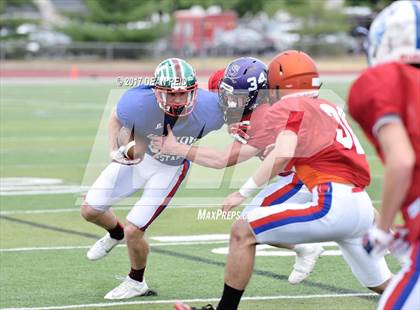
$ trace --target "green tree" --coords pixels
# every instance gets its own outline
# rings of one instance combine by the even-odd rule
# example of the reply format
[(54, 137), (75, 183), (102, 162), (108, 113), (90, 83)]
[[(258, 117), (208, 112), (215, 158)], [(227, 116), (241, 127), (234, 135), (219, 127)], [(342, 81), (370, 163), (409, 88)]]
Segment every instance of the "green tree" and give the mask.
[(131, 22), (146, 20), (154, 13), (161, 12), (159, 13), (171, 12), (174, 3), (170, 0), (144, 0), (140, 1), (128, 0), (84, 0), (88, 11), (86, 15), (70, 15), (72, 22), (66, 26), (59, 29), (73, 38), (74, 41), (92, 41), (115, 42), (150, 42), (164, 36), (170, 32), (171, 28), (171, 24), (158, 24), (146, 29), (127, 29), (126, 23)]
[(325, 5), (325, 1), (320, 1), (312, 0), (314, 1), (298, 0), (283, 0), (279, 1), (275, 0), (269, 0), (264, 3), (264, 10), (273, 14), (279, 10), (283, 10), (300, 19), (303, 24), (301, 29), (297, 32), (301, 34), (316, 36), (325, 33), (329, 33), (341, 31), (349, 31), (349, 25), (347, 21), (347, 17), (341, 12), (333, 9), (328, 9)]
[(393, 0), (345, 0), (346, 5), (349, 6), (368, 6), (374, 9), (382, 9), (387, 6), (391, 3), (395, 1)]
[(123, 23), (133, 21), (137, 21), (146, 19), (156, 12), (170, 12), (173, 6), (173, 5), (171, 0), (144, 0), (140, 2), (131, 0), (87, 0), (85, 3), (89, 11), (88, 15), (84, 17), (87, 21), (106, 24)]
[(240, 17), (249, 13), (253, 15), (262, 11), (263, 11), (264, 7), (264, 2), (261, 0), (240, 0), (235, 4), (234, 8)]

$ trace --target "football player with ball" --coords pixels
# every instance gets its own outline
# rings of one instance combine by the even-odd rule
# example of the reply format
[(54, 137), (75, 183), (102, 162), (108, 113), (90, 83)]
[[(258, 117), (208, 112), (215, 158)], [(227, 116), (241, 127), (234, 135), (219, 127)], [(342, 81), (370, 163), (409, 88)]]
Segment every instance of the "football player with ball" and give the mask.
[[(142, 85), (127, 91), (120, 100), (111, 115), (109, 122), (109, 135), (112, 163), (102, 172), (89, 191), (81, 208), (81, 214), (87, 220), (105, 229), (109, 232), (89, 249), (87, 256), (90, 260), (98, 260), (105, 256), (125, 238), (127, 244), (131, 267), (129, 274), (121, 284), (105, 296), (106, 299), (124, 299), (147, 294), (149, 290), (144, 277), (149, 248), (144, 236), (146, 229), (166, 207), (184, 179), (189, 167), (189, 160), (185, 156), (174, 154), (164, 154), (151, 142), (163, 136), (169, 136), (184, 145), (190, 145), (210, 132), (220, 128), (224, 123), (224, 114), (216, 94), (197, 88), (196, 76), (191, 66), (182, 59), (171, 58), (164, 61), (155, 69), (155, 87)], [(295, 284), (309, 275), (322, 249), (314, 251), (312, 246), (300, 245), (284, 245), (298, 252), (300, 263), (296, 265), (292, 273)], [(142, 187), (144, 193), (128, 214), (124, 228), (110, 208), (113, 204), (126, 197), (130, 196)], [(288, 176), (283, 179), (284, 192), (296, 194), (302, 185), (293, 183), (295, 178)], [(259, 63), (261, 73), (266, 74), (265, 65)]]
[[(156, 151), (151, 144), (151, 139), (156, 136), (166, 135), (169, 128), (183, 144), (191, 144), (223, 125), (223, 115), (218, 104), (218, 98), (216, 94), (198, 88), (195, 71), (186, 61), (176, 58), (169, 58), (159, 64), (155, 71), (155, 86), (142, 85), (126, 91), (111, 114), (108, 127), (110, 151), (112, 162), (103, 171), (89, 190), (81, 207), (81, 216), (87, 220), (107, 230), (107, 234), (93, 245), (86, 254), (89, 260), (97, 260), (103, 258), (117, 245), (126, 240), (131, 267), (128, 275), (122, 283), (105, 295), (105, 299), (123, 299), (147, 294), (149, 290), (144, 277), (149, 247), (144, 237), (145, 231), (163, 211), (177, 191), (185, 177), (190, 165), (189, 161), (180, 156), (156, 155)], [(130, 196), (139, 189), (143, 189), (143, 194), (130, 211), (123, 226), (112, 211), (111, 206), (126, 197)]]

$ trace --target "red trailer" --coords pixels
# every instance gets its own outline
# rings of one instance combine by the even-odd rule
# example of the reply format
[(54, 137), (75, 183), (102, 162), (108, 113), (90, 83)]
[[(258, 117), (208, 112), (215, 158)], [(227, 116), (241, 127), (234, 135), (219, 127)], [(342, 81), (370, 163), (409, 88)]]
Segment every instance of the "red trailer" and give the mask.
[(175, 19), (175, 25), (172, 37), (172, 47), (175, 51), (194, 54), (200, 53), (211, 45), (218, 33), (228, 30), (233, 30), (236, 26), (236, 22), (237, 16), (235, 11), (228, 11), (217, 13), (209, 13), (203, 10), (181, 10), (174, 13)]

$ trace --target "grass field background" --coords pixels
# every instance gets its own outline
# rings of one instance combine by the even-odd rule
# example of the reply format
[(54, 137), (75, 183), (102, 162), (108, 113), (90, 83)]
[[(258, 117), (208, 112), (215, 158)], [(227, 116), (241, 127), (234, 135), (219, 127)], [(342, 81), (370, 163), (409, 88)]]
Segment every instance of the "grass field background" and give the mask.
[[(182, 186), (172, 208), (168, 207), (149, 229), (147, 235), (152, 245), (146, 276), (149, 286), (158, 292), (158, 296), (136, 298), (122, 304), (109, 305), (102, 297), (119, 283), (115, 276), (125, 276), (129, 268), (126, 247), (118, 247), (105, 259), (95, 262), (88, 261), (85, 256), (88, 246), (105, 233), (102, 230), (82, 220), (77, 210), (80, 194), (74, 194), (0, 195), (0, 308), (36, 307), (55, 309), (60, 306), (82, 305), (89, 309), (98, 309), (108, 305), (112, 309), (170, 309), (172, 300), (213, 299), (220, 296), (223, 285), (223, 271), (225, 256), (213, 253), (212, 249), (227, 246), (227, 239), (196, 242), (164, 242), (158, 236), (185, 236), (209, 234), (228, 234), (231, 220), (197, 221), (198, 206), (203, 203), (208, 207), (217, 206), (223, 197), (248, 177), (259, 161), (253, 160), (229, 171), (219, 171), (193, 166), (187, 185)], [(29, 80), (17, 82), (3, 80), (0, 85), (1, 161), (0, 174), (3, 179), (28, 177), (61, 179), (64, 185), (76, 186), (86, 182), (86, 168), (101, 170), (103, 163), (92, 162), (90, 154), (98, 133), (110, 91), (117, 85), (112, 81), (81, 80), (77, 81), (47, 81)], [(377, 297), (368, 295), (369, 291), (361, 287), (340, 256), (323, 256), (308, 280), (297, 286), (288, 285), (287, 278), (295, 258), (291, 256), (257, 256), (256, 271), (244, 296), (251, 298), (241, 302), (241, 309), (359, 309), (375, 309)], [(382, 167), (371, 148), (357, 127), (356, 132), (365, 147), (372, 171), (372, 184), (368, 190), (373, 201), (379, 201)], [(222, 147), (231, 142), (224, 129), (205, 138), (202, 145)], [(345, 100), (349, 85), (349, 81), (335, 82), (324, 83), (324, 88), (332, 90)], [(115, 209), (117, 214), (122, 220), (127, 213), (133, 198)], [(213, 189), (209, 185), (213, 179), (222, 180), (222, 188)], [(390, 258), (389, 262), (393, 271), (398, 270), (398, 264)], [(197, 208), (180, 208), (186, 203), (193, 206), (197, 201)], [(194, 304), (207, 304), (205, 300)]]

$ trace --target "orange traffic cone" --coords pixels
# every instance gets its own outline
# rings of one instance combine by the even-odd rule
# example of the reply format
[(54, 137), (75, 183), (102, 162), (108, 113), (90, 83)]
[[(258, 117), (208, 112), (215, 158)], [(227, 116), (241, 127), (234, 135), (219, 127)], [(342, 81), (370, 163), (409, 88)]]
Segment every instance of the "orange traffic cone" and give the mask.
[(77, 65), (72, 65), (70, 70), (69, 75), (70, 79), (77, 79), (79, 74), (79, 73)]

